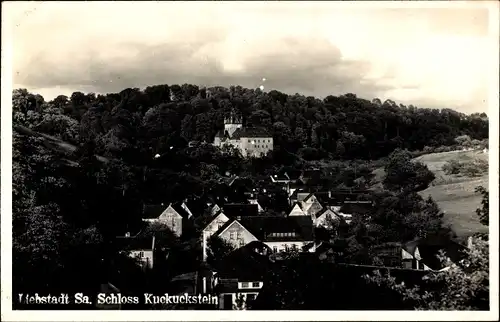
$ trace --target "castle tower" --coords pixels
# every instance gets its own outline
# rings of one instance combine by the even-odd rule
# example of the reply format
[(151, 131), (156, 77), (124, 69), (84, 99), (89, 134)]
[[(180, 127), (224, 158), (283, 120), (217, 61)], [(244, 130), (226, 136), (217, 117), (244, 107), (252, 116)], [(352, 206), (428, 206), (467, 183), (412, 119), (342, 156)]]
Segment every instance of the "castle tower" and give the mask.
[(230, 116), (226, 118), (225, 118), (224, 122), (225, 126), (225, 132), (226, 130), (231, 138), (233, 134), (238, 128), (242, 128), (242, 118), (233, 110), (232, 109)]

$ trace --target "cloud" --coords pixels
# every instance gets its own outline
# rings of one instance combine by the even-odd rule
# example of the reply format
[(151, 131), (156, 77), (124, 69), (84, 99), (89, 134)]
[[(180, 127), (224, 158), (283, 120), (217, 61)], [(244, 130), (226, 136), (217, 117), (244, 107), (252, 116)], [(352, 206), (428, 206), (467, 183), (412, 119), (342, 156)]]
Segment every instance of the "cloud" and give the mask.
[(320, 96), (353, 93), (369, 99), (377, 97), (425, 107), (455, 108), (465, 112), (486, 111), (488, 61), (488, 10), (472, 8), (452, 9), (385, 9), (380, 7), (367, 9), (362, 6), (341, 7), (327, 3), (286, 3), (216, 2), (194, 3), (157, 2), (145, 3), (35, 3), (35, 10), (24, 7), (15, 19), (14, 38), (14, 85), (39, 92), (48, 99), (77, 90), (102, 93), (119, 91), (127, 87), (143, 87), (156, 84), (239, 85), (255, 88), (266, 78), (266, 90), (276, 89), (284, 92)]

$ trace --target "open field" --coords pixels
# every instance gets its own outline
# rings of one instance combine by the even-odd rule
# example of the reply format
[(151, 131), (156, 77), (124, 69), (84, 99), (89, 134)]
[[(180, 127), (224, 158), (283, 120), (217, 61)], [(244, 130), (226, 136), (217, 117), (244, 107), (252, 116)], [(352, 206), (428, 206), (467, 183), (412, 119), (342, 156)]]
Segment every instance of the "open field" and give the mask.
[[(480, 151), (451, 151), (453, 152), (435, 153), (420, 156), (415, 159), (427, 165), (430, 170), (435, 174), (436, 178), (428, 189), (420, 192), (423, 197), (431, 196), (445, 213), (444, 219), (446, 223), (450, 224), (459, 238), (464, 238), (478, 232), (486, 232), (488, 228), (479, 223), (475, 210), (480, 207), (482, 198), (479, 194), (475, 193), (475, 188), (480, 185), (488, 187), (489, 180), (488, 175), (472, 178), (459, 175), (447, 175), (442, 171), (442, 167), (448, 160), (457, 160), (461, 162), (473, 161), (475, 158), (488, 160), (488, 153), (483, 153)], [(376, 184), (375, 187), (380, 187), (384, 174), (384, 169), (378, 169), (374, 171)]]

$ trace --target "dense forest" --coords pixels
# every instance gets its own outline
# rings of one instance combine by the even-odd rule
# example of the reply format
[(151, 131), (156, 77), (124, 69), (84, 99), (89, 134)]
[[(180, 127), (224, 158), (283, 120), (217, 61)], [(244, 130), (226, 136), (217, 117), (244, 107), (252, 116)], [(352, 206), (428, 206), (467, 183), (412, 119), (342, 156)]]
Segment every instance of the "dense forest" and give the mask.
[[(329, 96), (322, 100), (297, 94), (289, 95), (276, 91), (264, 92), (235, 86), (201, 89), (193, 85), (153, 85), (143, 90), (128, 88), (119, 93), (99, 95), (76, 92), (69, 97), (60, 95), (48, 103), (42, 97), (22, 89), (13, 91), (13, 123), (15, 128), (13, 142), (13, 284), (15, 293), (44, 289), (51, 292), (83, 291), (120, 274), (130, 281), (135, 269), (109, 245), (114, 238), (140, 225), (143, 204), (178, 201), (188, 199), (198, 203), (195, 223), (199, 229), (206, 218), (205, 204), (224, 198), (230, 201), (244, 201), (244, 188), (252, 186), (269, 193), (259, 197), (261, 204), (271, 212), (281, 213), (288, 210), (286, 192), (268, 182), (268, 176), (276, 171), (304, 169), (308, 167), (320, 168), (322, 176), (309, 184), (318, 189), (368, 189), (374, 166), (385, 165), (388, 174), (384, 181), (384, 191), (372, 194), (378, 206), (370, 218), (369, 229), (364, 220), (355, 221), (343, 239), (338, 241), (348, 249), (345, 256), (354, 262), (371, 263), (369, 250), (373, 245), (411, 239), (421, 234), (442, 232), (441, 213), (431, 198), (425, 200), (415, 192), (426, 188), (434, 177), (424, 165), (410, 162), (410, 151), (422, 151), (456, 144), (455, 137), (466, 135), (475, 140), (488, 139), (488, 117), (484, 114), (465, 115), (449, 109), (439, 110), (400, 105), (392, 101), (366, 100), (353, 95)], [(224, 125), (224, 118), (234, 109), (240, 112), (248, 126), (264, 126), (273, 134), (275, 149), (262, 159), (244, 159), (237, 150), (230, 148), (219, 149), (209, 144)], [(178, 241), (180, 263), (196, 263), (196, 235)], [(225, 180), (235, 174), (242, 179), (229, 189)], [(173, 268), (170, 274), (187, 272), (194, 267)]]

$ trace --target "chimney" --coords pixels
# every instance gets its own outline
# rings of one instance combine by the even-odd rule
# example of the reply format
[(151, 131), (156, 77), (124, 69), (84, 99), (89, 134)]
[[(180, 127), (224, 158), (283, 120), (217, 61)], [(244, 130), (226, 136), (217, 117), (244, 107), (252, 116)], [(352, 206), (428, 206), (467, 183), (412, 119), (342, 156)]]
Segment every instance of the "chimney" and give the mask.
[(130, 232), (126, 232), (125, 235), (125, 237), (130, 237)]
[(328, 198), (331, 198), (331, 191), (328, 191)]

